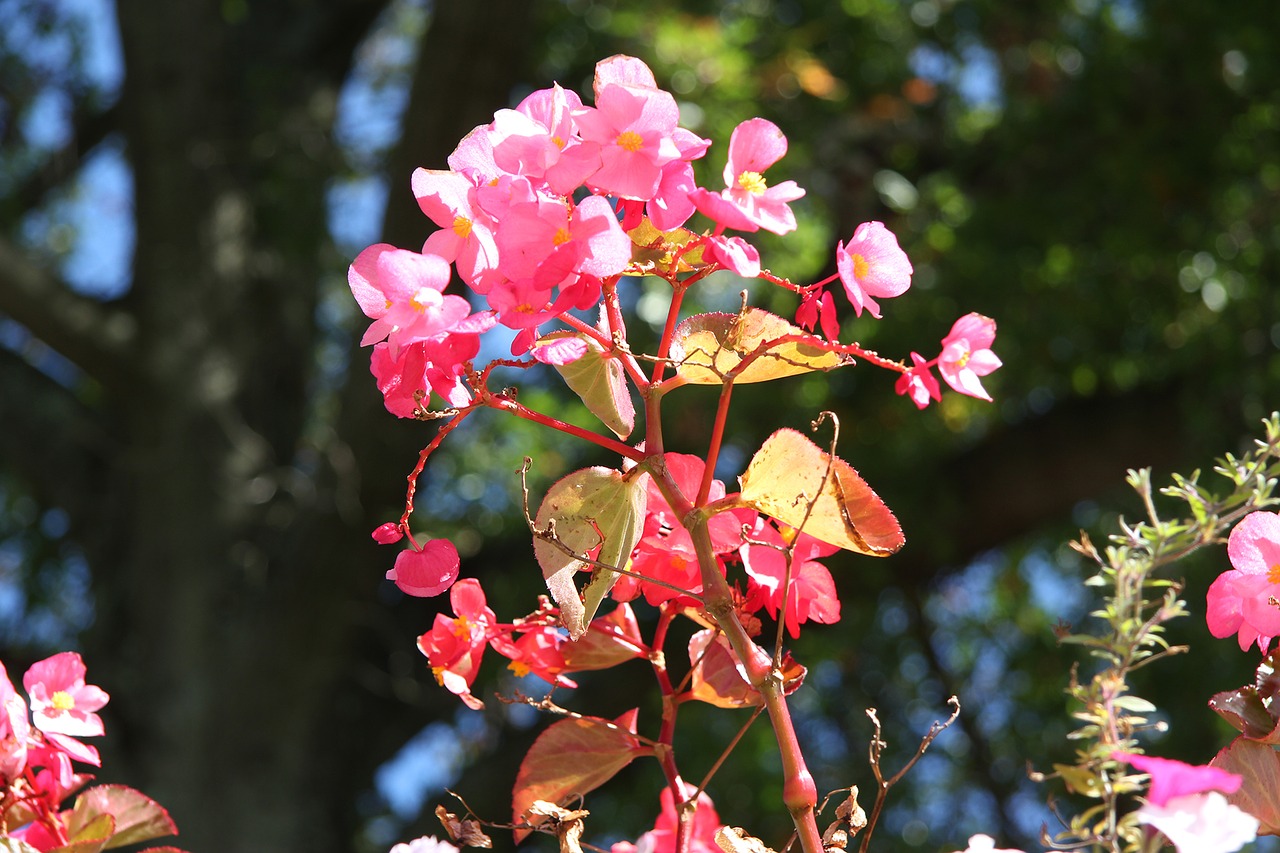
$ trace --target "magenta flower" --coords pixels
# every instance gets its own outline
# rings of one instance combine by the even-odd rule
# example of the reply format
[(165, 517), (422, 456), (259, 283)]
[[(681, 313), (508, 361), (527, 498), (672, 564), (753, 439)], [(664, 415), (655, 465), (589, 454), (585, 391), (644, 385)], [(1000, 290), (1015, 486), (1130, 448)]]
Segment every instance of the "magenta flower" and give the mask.
[(898, 243), (896, 236), (881, 223), (872, 221), (858, 226), (848, 245), (838, 243), (836, 255), (838, 274), (857, 316), (861, 316), (864, 306), (877, 320), (881, 317), (879, 305), (873, 297), (888, 298), (899, 296), (909, 288), (913, 269), (909, 259)]
[(919, 409), (925, 409), (931, 400), (936, 401), (941, 399), (939, 382), (929, 369), (929, 363), (916, 352), (911, 352), (913, 366), (905, 371), (895, 384), (895, 390), (897, 394), (909, 396)]
[(412, 175), (412, 188), (421, 209), (441, 229), (429, 235), (423, 246), (423, 255), (434, 255), (447, 262), (454, 263), (460, 277), (477, 292), (486, 293), (488, 284), (497, 274), (498, 252), (494, 236), (495, 221), (475, 204), (477, 188), (468, 177), (460, 173), (419, 168)]
[(753, 278), (759, 275), (761, 268), (758, 250), (741, 237), (728, 237), (721, 235), (706, 237), (705, 250), (708, 257), (724, 267), (745, 278)]
[(387, 244), (375, 244), (362, 251), (350, 266), (348, 276), (349, 286), (363, 312), (374, 321), (361, 339), (362, 347), (386, 339), (393, 350), (429, 338), (447, 330), (468, 316), (471, 308), (465, 298), (442, 293), (451, 278), (450, 264), (440, 257), (398, 249)]
[(674, 138), (679, 120), (679, 111), (673, 95), (657, 87), (651, 71), (639, 59), (616, 55), (597, 64), (594, 88), (596, 108), (584, 108), (574, 116), (583, 140), (599, 145), (601, 168), (586, 181), (591, 188), (626, 199), (648, 201), (657, 193), (665, 165), (682, 157)]
[[(823, 624), (833, 624), (840, 619), (840, 606), (834, 582), (828, 570), (816, 559), (834, 554), (839, 548), (789, 528), (781, 534), (774, 524), (759, 516), (750, 535), (751, 540), (767, 544), (743, 544), (740, 550), (744, 568), (749, 578), (747, 609), (755, 610), (762, 606), (777, 620), (785, 598), (786, 611), (783, 617), (787, 630), (794, 639), (799, 636), (799, 625), (810, 620)], [(793, 540), (794, 546), (790, 575), (790, 592), (785, 588), (783, 582), (787, 575), (786, 557), (781, 548)]]
[(1180, 761), (1152, 756), (1115, 751), (1111, 756), (1114, 760), (1127, 762), (1140, 771), (1150, 775), (1151, 781), (1147, 801), (1162, 807), (1171, 799), (1189, 794), (1215, 790), (1229, 795), (1238, 790), (1242, 783), (1242, 777), (1216, 767), (1191, 765)]
[(100, 736), (104, 731), (102, 720), (95, 712), (103, 707), (110, 698), (101, 688), (84, 683), (85, 667), (79, 653), (63, 652), (33, 664), (24, 675), (23, 684), (30, 699), (32, 716), (35, 726), (47, 735), (65, 735), (73, 737)]
[(1280, 514), (1260, 511), (1249, 514), (1234, 527), (1228, 539), (1227, 554), (1233, 568), (1221, 574), (1208, 589), (1206, 620), (1211, 633), (1216, 637), (1223, 638), (1237, 632), (1240, 648), (1245, 650), (1255, 643), (1265, 655), (1276, 636), (1280, 636), (1280, 607), (1273, 603), (1280, 595)]
[(956, 321), (950, 332), (942, 341), (942, 352), (938, 359), (938, 368), (944, 379), (953, 389), (961, 393), (981, 399), (992, 401), (978, 378), (992, 372), (1001, 366), (1002, 362), (989, 348), (996, 334), (996, 325), (994, 320), (976, 313), (970, 313)]
[(456, 695), (469, 707), (480, 710), (484, 704), (469, 691), (477, 675), (486, 643), (491, 639), (496, 621), (495, 613), (487, 607), (484, 593), (477, 579), (467, 578), (456, 582), (450, 592), (450, 601), (456, 617), (450, 618), (441, 613), (436, 615), (432, 630), (418, 638), (418, 647), (427, 658), (437, 682)]
[(498, 110), (490, 127), (489, 136), (496, 165), (507, 173), (523, 175), (561, 195), (570, 195), (602, 165), (598, 143), (583, 141), (578, 133), (573, 116), (585, 110), (577, 94), (556, 84), (551, 88), (534, 91), (513, 110)]
[(1116, 751), (1111, 754), (1113, 759), (1127, 762), (1151, 777), (1147, 801), (1138, 811), (1138, 821), (1162, 832), (1180, 853), (1231, 853), (1256, 837), (1259, 821), (1228, 802), (1223, 795), (1235, 793), (1242, 785), (1242, 776), (1211, 766), (1193, 766), (1180, 761)]
[(459, 555), (453, 544), (447, 538), (427, 541), (421, 548), (411, 548), (400, 552), (396, 559), (394, 567), (386, 572), (386, 578), (394, 582), (405, 593), (419, 597), (433, 597), (446, 591), (458, 577), (460, 562)]
[(739, 124), (732, 133), (729, 145), (728, 159), (723, 175), (727, 188), (717, 195), (703, 188), (694, 191), (689, 195), (698, 210), (725, 228), (742, 231), (753, 232), (762, 228), (777, 234), (785, 234), (796, 229), (796, 221), (788, 203), (803, 197), (806, 193), (792, 181), (787, 181), (770, 188), (762, 174), (787, 152), (787, 138), (775, 124), (763, 118), (753, 118)]

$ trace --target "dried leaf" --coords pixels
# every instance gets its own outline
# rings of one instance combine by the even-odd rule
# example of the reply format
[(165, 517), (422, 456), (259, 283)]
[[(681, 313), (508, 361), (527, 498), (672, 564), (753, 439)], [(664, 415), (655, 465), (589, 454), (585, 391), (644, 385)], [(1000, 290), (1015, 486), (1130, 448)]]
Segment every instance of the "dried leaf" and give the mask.
[(448, 812), (443, 805), (437, 805), (435, 813), (451, 840), (463, 846), (482, 848), (492, 848), (492, 839), (482, 830), (479, 822), (472, 819), (461, 819), (455, 814)]

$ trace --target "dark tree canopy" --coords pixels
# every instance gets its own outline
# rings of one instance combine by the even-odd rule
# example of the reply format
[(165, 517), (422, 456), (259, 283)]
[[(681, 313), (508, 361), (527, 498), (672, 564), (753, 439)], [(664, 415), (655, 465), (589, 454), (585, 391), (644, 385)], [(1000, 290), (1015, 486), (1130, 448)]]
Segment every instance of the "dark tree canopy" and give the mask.
[[(682, 101), (684, 123), (720, 142), (740, 119), (764, 115), (788, 133), (792, 149), (779, 168), (809, 190), (797, 240), (759, 242), (766, 266), (796, 278), (830, 274), (835, 243), (865, 219), (889, 223), (915, 262), (915, 286), (880, 320), (846, 320), (846, 335), (895, 358), (933, 346), (960, 312), (995, 316), (1003, 369), (988, 382), (995, 405), (956, 396), (921, 414), (870, 369), (802, 379), (735, 399), (741, 428), (730, 439), (744, 455), (776, 426), (802, 426), (824, 407), (845, 419), (843, 453), (899, 514), (909, 546), (892, 560), (833, 563), (846, 613), (841, 625), (806, 639), (796, 656), (828, 657), (798, 709), (825, 790), (865, 780), (866, 705), (880, 707), (894, 750), (906, 751), (954, 692), (966, 703), (960, 732), (902, 789), (881, 841), (886, 849), (937, 849), (983, 829), (1029, 847), (1048, 792), (1025, 781), (1025, 764), (1065, 756), (1062, 689), (1072, 655), (1053, 646), (1052, 623), (1086, 616), (1076, 565), (1059, 543), (1125, 509), (1125, 468), (1206, 469), (1280, 402), (1280, 71), (1269, 4), (944, 0), (533, 1), (116, 3), (123, 79), (93, 72), (96, 47), (62, 3), (1, 0), (0, 150), (0, 582), (26, 596), (0, 627), (0, 656), (13, 672), (65, 641), (82, 648), (93, 680), (111, 692), (103, 768), (168, 806), (192, 851), (377, 850), (373, 772), (430, 721), (453, 722), (457, 700), (435, 686), (413, 644), (439, 605), (395, 596), (381, 579), (392, 558), (367, 536), (402, 503), (404, 477), (434, 428), (387, 415), (370, 378), (345, 280), (352, 232), (416, 249), (430, 230), (408, 188), (413, 167), (441, 168), (460, 136), (537, 86), (588, 87), (594, 61), (619, 51), (643, 57)], [(422, 525), (464, 542), (464, 573), (483, 577), (506, 613), (524, 612), (539, 586), (511, 472), (527, 451), (550, 478), (581, 452), (523, 425), (485, 419), (459, 432), (426, 475)], [(493, 711), (483, 737), (465, 738), (461, 792), (481, 814), (504, 816), (515, 765), (532, 731)], [(716, 795), (723, 817), (776, 839), (786, 828), (763, 725), (744, 742), (735, 777)], [(634, 768), (588, 805), (601, 836), (634, 835), (651, 825), (657, 778)], [(106, 293), (87, 289), (67, 263), (122, 216), (134, 242), (125, 282)], [(132, 204), (67, 222), (88, 168), (107, 151), (128, 165)], [(1208, 759), (1219, 736), (1194, 697), (1170, 696), (1169, 711), (1187, 758)], [(602, 675), (579, 691), (598, 714), (633, 707), (628, 678)], [(697, 448), (710, 398), (691, 393), (672, 431)], [(1216, 570), (1208, 564), (1186, 579), (1193, 612)], [(388, 125), (378, 142), (352, 142), (351, 121)], [(55, 140), (36, 132), (50, 108), (66, 119)], [(710, 740), (727, 740), (737, 723), (707, 716)], [(1184, 625), (1188, 641), (1210, 648), (1203, 623)], [(389, 192), (383, 217), (354, 201), (374, 197)], [(723, 143), (708, 154), (707, 175), (723, 165)], [(368, 100), (358, 110), (345, 100), (358, 83)]]

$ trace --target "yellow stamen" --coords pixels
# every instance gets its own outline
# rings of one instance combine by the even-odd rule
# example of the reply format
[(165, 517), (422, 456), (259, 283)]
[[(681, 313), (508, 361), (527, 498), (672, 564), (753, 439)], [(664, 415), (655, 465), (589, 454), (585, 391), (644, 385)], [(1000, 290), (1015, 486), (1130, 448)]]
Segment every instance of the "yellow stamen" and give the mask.
[(454, 627), (453, 632), (456, 637), (461, 638), (467, 638), (470, 636), (472, 627), (468, 619), (464, 616), (459, 616), (454, 619)]
[(565, 146), (565, 140), (558, 136), (553, 136), (552, 139), (553, 144), (558, 148), (563, 150)]
[(507, 668), (513, 672), (518, 677), (523, 677), (529, 674), (531, 669), (528, 665), (521, 661), (514, 660), (509, 663)]
[(458, 215), (452, 223), (452, 229), (457, 236), (462, 239), (466, 239), (470, 236), (472, 228), (472, 220)]
[(553, 238), (554, 244), (558, 246), (568, 242), (571, 238), (571, 236), (567, 229), (563, 228), (558, 229)]
[(435, 679), (440, 686), (443, 686), (443, 675), (446, 670), (446, 668), (442, 666), (436, 666), (431, 668), (432, 673)]
[(70, 694), (64, 691), (56, 691), (51, 697), (52, 706), (57, 710), (64, 711), (75, 709), (75, 700)]
[(1271, 566), (1267, 575), (1269, 583), (1274, 584), (1280, 584), (1280, 564), (1276, 564)]
[(754, 195), (761, 195), (766, 191), (767, 185), (765, 180), (760, 173), (752, 171), (744, 171), (738, 177), (738, 184), (741, 188)]
[(522, 303), (522, 304), (515, 306), (515, 311), (523, 314), (530, 315), (535, 312), (535, 308), (530, 303)]
[(862, 254), (855, 254), (851, 256), (854, 277), (859, 280), (863, 279), (869, 274), (870, 268), (870, 264)]
[(641, 149), (644, 143), (642, 136), (634, 131), (625, 131), (617, 136), (616, 143), (628, 151), (633, 153)]

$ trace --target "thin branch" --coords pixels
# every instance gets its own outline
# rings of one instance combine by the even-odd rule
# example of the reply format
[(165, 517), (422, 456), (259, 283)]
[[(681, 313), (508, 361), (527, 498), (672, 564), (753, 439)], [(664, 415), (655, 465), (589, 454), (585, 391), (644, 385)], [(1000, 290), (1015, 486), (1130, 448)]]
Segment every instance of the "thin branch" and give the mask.
[(0, 237), (0, 312), (27, 328), (31, 333), (106, 387), (116, 387), (134, 377), (126, 362), (125, 353), (136, 332), (136, 322), (129, 313), (75, 293), (57, 277), (44, 269), (11, 243)]

